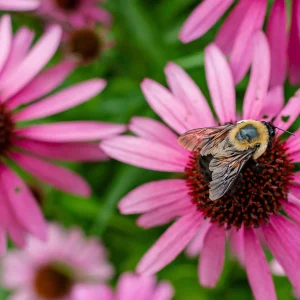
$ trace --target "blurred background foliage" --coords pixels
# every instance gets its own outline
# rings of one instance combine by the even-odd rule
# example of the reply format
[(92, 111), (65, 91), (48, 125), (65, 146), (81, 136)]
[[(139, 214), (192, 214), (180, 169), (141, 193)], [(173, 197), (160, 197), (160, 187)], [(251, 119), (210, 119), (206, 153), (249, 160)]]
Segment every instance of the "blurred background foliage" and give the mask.
[[(98, 77), (105, 78), (108, 82), (108, 86), (101, 94), (90, 101), (68, 111), (52, 117), (48, 120), (95, 120), (128, 123), (132, 116), (145, 116), (157, 118), (146, 102), (140, 90), (140, 82), (146, 77), (152, 78), (166, 85), (163, 69), (168, 61), (172, 61), (182, 66), (198, 84), (205, 95), (209, 99), (204, 70), (204, 47), (212, 41), (222, 20), (201, 39), (186, 45), (182, 44), (177, 37), (180, 28), (187, 16), (200, 0), (109, 0), (105, 5), (114, 16), (114, 23), (109, 38), (115, 41), (115, 47), (105, 52), (94, 64), (78, 67), (60, 88), (91, 78)], [(138, 261), (168, 226), (144, 230), (135, 225), (136, 216), (121, 216), (117, 209), (117, 203), (128, 192), (139, 185), (154, 180), (173, 177), (177, 174), (160, 173), (137, 168), (111, 160), (106, 162), (98, 163), (69, 164), (71, 168), (83, 175), (93, 188), (93, 196), (89, 199), (83, 199), (54, 190), (30, 178), (26, 177), (40, 196), (42, 208), (48, 220), (58, 222), (68, 227), (79, 226), (88, 234), (101, 238), (108, 249), (110, 260), (117, 271), (112, 284), (114, 284), (120, 273), (134, 269)], [(189, 259), (182, 253), (177, 259), (158, 274), (158, 278), (168, 280), (175, 286), (175, 300), (195, 300), (222, 299), (226, 300), (253, 299), (244, 270), (228, 254), (222, 276), (215, 289), (206, 289), (199, 285), (197, 275), (197, 259)], [(13, 13), (14, 31), (24, 24), (36, 31), (36, 37), (40, 36), (43, 31), (42, 23), (30, 15)], [(293, 299), (291, 286), (286, 278), (274, 277), (279, 300)], [(243, 97), (248, 81), (248, 76), (237, 87), (237, 107), (241, 110)], [(63, 58), (63, 54), (59, 51), (49, 64), (55, 64)], [(295, 92), (296, 88), (287, 85), (285, 91), (287, 98)], [(5, 299), (6, 292), (1, 290), (0, 298)], [(299, 128), (299, 120), (292, 130)]]

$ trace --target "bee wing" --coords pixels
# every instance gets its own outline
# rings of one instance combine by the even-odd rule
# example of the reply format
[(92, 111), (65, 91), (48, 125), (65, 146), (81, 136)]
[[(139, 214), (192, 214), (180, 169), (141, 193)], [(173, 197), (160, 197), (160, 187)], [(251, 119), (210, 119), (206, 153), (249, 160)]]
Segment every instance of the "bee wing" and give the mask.
[(250, 148), (245, 151), (236, 151), (233, 147), (229, 147), (218, 154), (211, 160), (209, 167), (212, 172), (212, 180), (210, 183), (210, 187), (209, 196), (211, 200), (216, 200), (222, 197), (232, 186), (236, 181), (242, 169), (246, 163), (252, 156), (256, 149)]
[(222, 143), (226, 138), (229, 132), (234, 126), (234, 124), (229, 123), (223, 126), (202, 128), (190, 130), (183, 134), (178, 138), (178, 142), (182, 147), (191, 151), (195, 151), (201, 148), (201, 155), (214, 154), (218, 152)]

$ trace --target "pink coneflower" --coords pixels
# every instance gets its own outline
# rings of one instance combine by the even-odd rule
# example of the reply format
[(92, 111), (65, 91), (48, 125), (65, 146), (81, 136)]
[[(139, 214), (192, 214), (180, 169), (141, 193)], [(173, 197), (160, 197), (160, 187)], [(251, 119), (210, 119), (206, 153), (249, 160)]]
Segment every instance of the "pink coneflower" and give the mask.
[[(230, 55), (230, 64), (235, 82), (239, 82), (243, 78), (250, 66), (252, 54), (252, 39), (255, 31), (262, 28), (265, 20), (268, 0), (240, 0), (233, 9), (218, 32), (215, 42), (226, 55)], [(288, 30), (287, 9), (285, 0), (275, 0), (270, 13), (267, 25), (267, 34), (270, 45), (272, 68), (270, 83), (271, 87), (283, 84), (286, 78), (287, 64), (289, 69), (289, 79), (292, 84), (300, 84), (300, 59), (298, 54), (298, 50), (300, 45), (300, 35), (299, 0), (293, 0), (291, 13), (292, 17), (289, 36), (287, 35)], [(215, 24), (232, 4), (234, 0), (203, 0), (189, 17), (184, 24), (179, 37), (182, 42), (186, 43), (201, 37)]]
[(1, 52), (0, 59), (0, 152), (1, 159), (0, 170), (0, 253), (5, 251), (5, 237), (7, 231), (15, 243), (20, 246), (24, 245), (26, 231), (45, 239), (46, 229), (42, 215), (36, 202), (28, 188), (22, 180), (10, 166), (17, 165), (33, 176), (65, 192), (85, 196), (90, 196), (90, 189), (88, 185), (80, 176), (65, 168), (51, 162), (51, 160), (62, 161), (95, 161), (107, 159), (106, 155), (100, 150), (95, 142), (101, 139), (113, 136), (124, 131), (126, 127), (122, 125), (91, 121), (74, 121), (54, 123), (32, 124), (26, 126), (26, 122), (53, 115), (66, 110), (82, 103), (97, 95), (105, 86), (105, 81), (101, 79), (95, 79), (89, 80), (49, 95), (51, 91), (57, 88), (74, 68), (74, 63), (66, 61), (42, 71), (43, 67), (47, 64), (55, 52), (60, 42), (61, 34), (60, 28), (55, 26), (50, 28), (30, 50), (31, 44), (34, 36), (31, 31), (23, 27), (13, 37), (9, 15), (0, 19)]
[[(101, 147), (110, 156), (123, 162), (151, 170), (182, 173), (186, 179), (170, 179), (151, 182), (138, 187), (122, 199), (119, 205), (120, 211), (124, 214), (142, 214), (137, 222), (140, 226), (147, 228), (168, 223), (173, 220), (177, 219), (145, 255), (137, 266), (137, 272), (146, 275), (154, 274), (170, 263), (187, 247), (187, 251), (192, 254), (201, 252), (199, 267), (200, 283), (207, 287), (215, 287), (223, 267), (226, 235), (230, 236), (231, 243), (238, 254), (243, 255), (250, 284), (256, 299), (276, 299), (272, 278), (258, 236), (263, 235), (268, 246), (274, 256), (282, 266), (293, 285), (300, 291), (299, 270), (300, 244), (300, 229), (298, 225), (300, 218), (300, 174), (293, 169), (293, 163), (300, 161), (299, 130), (295, 136), (283, 141), (278, 131), (272, 147), (257, 161), (265, 167), (261, 170), (245, 168), (242, 172), (243, 178), (237, 189), (238, 193), (227, 194), (215, 201), (210, 201), (208, 193), (208, 182), (198, 170), (198, 161), (195, 154), (183, 149), (177, 144), (177, 134), (160, 122), (147, 118), (133, 117), (129, 129), (138, 136), (121, 136), (104, 141)], [(151, 79), (145, 79), (142, 84), (142, 90), (150, 106), (178, 135), (194, 128), (213, 126), (240, 119), (236, 109), (235, 91), (232, 73), (224, 55), (215, 44), (210, 44), (205, 51), (205, 64), (207, 83), (218, 120), (215, 119), (201, 91), (186, 73), (178, 66), (170, 62), (165, 69), (170, 91)], [(300, 107), (300, 98), (296, 94), (284, 107), (277, 94), (267, 95), (270, 73), (270, 55), (267, 40), (263, 33), (258, 32), (255, 37), (255, 47), (249, 84), (244, 99), (242, 119), (261, 120), (264, 116), (270, 119), (275, 116), (274, 125), (284, 129), (288, 129), (299, 115)], [(288, 217), (280, 213), (284, 210)], [(291, 222), (290, 217), (297, 223)]]
[(173, 287), (168, 282), (162, 281), (157, 283), (154, 276), (149, 276), (145, 277), (139, 276), (129, 273), (123, 273), (120, 277), (117, 285), (116, 292), (106, 285), (84, 285), (78, 286), (75, 290), (73, 294), (73, 300), (101, 300), (99, 299), (108, 300), (131, 300), (135, 299), (140, 300), (171, 300), (174, 294)]
[(78, 285), (82, 283), (102, 283), (110, 278), (113, 274), (113, 269), (107, 260), (106, 250), (98, 240), (85, 237), (80, 229), (74, 228), (69, 230), (65, 230), (54, 224), (48, 225), (49, 237), (47, 242), (43, 242), (33, 237), (29, 237), (27, 246), (21, 250), (13, 250), (7, 254), (2, 263), (2, 286), (15, 292), (9, 299), (19, 300), (24, 299), (37, 300), (41, 299), (62, 300), (72, 299), (71, 295)]
[(75, 28), (79, 28), (88, 25), (92, 24), (99, 23), (106, 25), (110, 25), (112, 20), (111, 14), (103, 8), (99, 6), (99, 0), (42, 0), (37, 12), (39, 15), (43, 16), (50, 21), (58, 22), (64, 24), (68, 24)]
[(36, 9), (40, 4), (40, 0), (0, 0), (0, 10), (22, 11), (28, 11)]

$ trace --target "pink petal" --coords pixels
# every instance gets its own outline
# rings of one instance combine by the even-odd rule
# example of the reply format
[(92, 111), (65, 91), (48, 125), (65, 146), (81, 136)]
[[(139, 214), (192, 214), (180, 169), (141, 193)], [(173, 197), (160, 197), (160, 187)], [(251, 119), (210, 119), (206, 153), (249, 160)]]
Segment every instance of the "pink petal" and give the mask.
[(289, 71), (288, 69), (289, 80), (291, 84), (296, 85), (300, 83), (300, 58), (299, 54), (300, 44), (300, 29), (298, 19), (299, 14), (300, 10), (300, 2), (298, 1), (292, 1), (292, 9), (291, 24), (289, 40), (288, 49), (288, 57)]
[(213, 224), (209, 229), (205, 237), (204, 242), (203, 248), (202, 252), (200, 256), (199, 267), (199, 274), (200, 282), (203, 286), (208, 287), (214, 287), (218, 280), (222, 271), (224, 262), (225, 254), (225, 229), (222, 227), (218, 227), (218, 224)]
[(232, 10), (229, 15), (223, 23), (217, 34), (215, 41), (216, 45), (222, 50), (224, 54), (229, 55), (231, 51), (238, 33), (240, 27), (248, 11), (251, 7), (251, 3), (247, 0), (240, 0)]
[(241, 265), (244, 265), (245, 254), (244, 245), (244, 227), (241, 227), (238, 231), (236, 228), (232, 228), (230, 231), (229, 242), (230, 240), (230, 246), (232, 253), (238, 260)]
[(294, 131), (295, 136), (293, 136), (289, 137), (287, 141), (288, 153), (294, 153), (300, 151), (300, 129), (298, 129), (295, 133)]
[(165, 281), (161, 281), (157, 286), (155, 289), (152, 299), (159, 300), (168, 300), (173, 299), (174, 294), (174, 290), (173, 286), (169, 283)]
[(279, 263), (275, 260), (273, 259), (270, 264), (270, 269), (272, 273), (273, 274), (279, 276), (286, 276), (286, 275), (283, 269)]
[(177, 101), (175, 97), (165, 88), (158, 83), (150, 79), (146, 79), (142, 82), (141, 87), (144, 95), (149, 104), (156, 113), (172, 128), (180, 134), (184, 133), (188, 130), (193, 128), (193, 124), (195, 124), (195, 120), (193, 115), (191, 115), (181, 103)]
[(153, 119), (149, 118), (141, 117), (133, 117), (130, 122), (129, 129), (134, 133), (140, 137), (146, 139), (155, 141), (163, 143), (173, 147), (179, 146), (177, 141), (178, 137), (175, 133), (162, 123)]
[(78, 175), (69, 170), (64, 168), (60, 166), (57, 166), (29, 155), (22, 154), (18, 153), (11, 153), (10, 156), (17, 164), (23, 168), (29, 173), (52, 186), (60, 190), (64, 191), (68, 193), (86, 197), (90, 196), (91, 193), (89, 185)]
[(120, 136), (102, 142), (100, 146), (106, 154), (113, 158), (121, 161), (125, 163), (152, 170), (171, 172), (183, 172), (189, 158), (181, 152), (164, 144), (136, 137), (128, 136)]
[(193, 238), (202, 222), (202, 218), (198, 211), (193, 213), (185, 216), (181, 218), (172, 225), (159, 239), (150, 249), (144, 256), (139, 263), (137, 267), (137, 272), (142, 273), (146, 275), (150, 275), (156, 273), (167, 265), (175, 259), (191, 240)]
[(266, 11), (267, 1), (263, 0), (251, 1), (252, 6), (247, 12), (242, 23), (239, 28), (232, 50), (230, 60), (230, 64), (235, 82), (238, 83), (245, 75), (250, 65), (252, 55), (253, 51), (253, 43), (252, 41), (254, 33), (258, 30), (261, 29), (264, 21)]
[(272, 119), (272, 117), (277, 115), (280, 112), (284, 105), (284, 93), (283, 86), (275, 86), (269, 90), (263, 101), (263, 106), (261, 111), (261, 115), (267, 117), (263, 119)]
[(5, 192), (12, 208), (17, 219), (28, 231), (37, 236), (41, 239), (46, 240), (46, 226), (45, 222), (38, 205), (36, 201), (31, 193), (23, 181), (12, 171), (8, 168), (2, 168), (0, 175), (0, 180), (4, 187)]
[(210, 108), (207, 102), (200, 89), (186, 72), (182, 68), (175, 64), (170, 61), (165, 68), (165, 72), (167, 79), (168, 84), (171, 89), (172, 93), (178, 98), (191, 114), (195, 115), (196, 118), (194, 127), (207, 127), (216, 125), (215, 121)]
[(95, 96), (103, 90), (106, 85), (105, 81), (101, 79), (93, 79), (75, 85), (55, 94), (48, 97), (24, 109), (18, 113), (14, 115), (14, 119), (18, 121), (32, 120), (53, 115), (71, 108), (89, 100)]
[(8, 58), (11, 51), (12, 39), (12, 34), (11, 19), (9, 15), (5, 15), (1, 17), (0, 22), (0, 42), (1, 46), (0, 63), (0, 71), (2, 70)]
[(27, 11), (36, 9), (40, 5), (40, 1), (38, 0), (0, 0), (0, 9), (3, 10), (22, 11)]
[(181, 179), (171, 179), (167, 180), (161, 180), (148, 183), (140, 186), (132, 191), (123, 198), (119, 203), (119, 208), (122, 214), (129, 214), (142, 213), (157, 208), (166, 204), (170, 204), (180, 199), (185, 198), (188, 194), (188, 189), (185, 180)]
[(71, 61), (64, 61), (48, 69), (36, 77), (18, 93), (10, 99), (7, 104), (10, 109), (13, 109), (21, 105), (29, 103), (43, 96), (57, 88), (74, 69), (75, 67), (75, 63)]
[(25, 128), (16, 130), (15, 133), (19, 136), (35, 140), (50, 142), (79, 142), (96, 141), (102, 139), (108, 138), (118, 134), (124, 132), (126, 128), (124, 125), (101, 122), (91, 121), (72, 121), (70, 122), (64, 122), (48, 124), (43, 124), (35, 125)]
[(285, 211), (290, 218), (300, 225), (300, 209), (299, 205), (298, 205), (294, 203), (290, 203), (282, 202), (282, 205)]
[(205, 62), (206, 78), (213, 104), (219, 120), (221, 124), (225, 124), (226, 122), (235, 121), (236, 117), (235, 114), (236, 110), (235, 89), (231, 71), (229, 67), (225, 57), (216, 45), (212, 44), (207, 46), (205, 50)]
[(44, 142), (29, 140), (21, 139), (23, 140), (15, 140), (13, 144), (17, 146), (36, 155), (52, 159), (66, 161), (84, 162), (89, 161), (96, 161), (107, 160), (108, 156), (100, 149), (98, 144), (90, 143), (56, 143)]
[(300, 236), (299, 227), (288, 220), (282, 216), (273, 216), (270, 223), (266, 226), (262, 226), (262, 228), (265, 238), (270, 249), (275, 258), (283, 268), (289, 279), (299, 293), (300, 289), (299, 272), (299, 258), (300, 253), (299, 249), (300, 243)]
[(97, 22), (109, 25), (112, 23), (112, 17), (111, 13), (104, 9), (99, 7), (90, 7), (84, 11), (86, 15), (86, 17)]
[(274, 284), (272, 278), (266, 258), (262, 249), (259, 241), (252, 229), (245, 229), (245, 260), (246, 270), (248, 277), (249, 282), (253, 293), (256, 300), (274, 299), (275, 300), (277, 299)]
[(266, 96), (269, 84), (271, 65), (270, 58), (270, 54), (268, 42), (263, 32), (258, 32), (253, 36), (254, 50), (253, 59), (249, 84), (245, 95), (243, 107), (243, 119), (251, 119), (258, 120), (262, 109), (265, 96)]
[(273, 5), (269, 18), (267, 29), (267, 34), (269, 42), (271, 53), (271, 74), (270, 83), (271, 87), (279, 85), (283, 85), (286, 77), (287, 65), (287, 51), (288, 47), (287, 30), (287, 25), (286, 6), (284, 0), (276, 0)]
[[(290, 98), (288, 102), (278, 115), (274, 121), (274, 125), (284, 130), (287, 130), (299, 116), (300, 112), (300, 96), (296, 96), (291, 98)], [(277, 134), (280, 135), (284, 132), (281, 131), (277, 131)]]
[(3, 100), (7, 100), (10, 96), (11, 97), (19, 91), (31, 81), (49, 61), (56, 51), (59, 45), (62, 31), (61, 31), (60, 27), (56, 26), (52, 26), (36, 44), (29, 53), (19, 65), (14, 72), (13, 72), (1, 83), (1, 87)]
[(212, 27), (230, 6), (233, 2), (233, 0), (206, 0), (197, 6), (197, 7), (188, 18), (185, 22), (183, 26), (179, 35), (180, 40), (184, 43), (187, 43), (201, 37), (205, 33)]

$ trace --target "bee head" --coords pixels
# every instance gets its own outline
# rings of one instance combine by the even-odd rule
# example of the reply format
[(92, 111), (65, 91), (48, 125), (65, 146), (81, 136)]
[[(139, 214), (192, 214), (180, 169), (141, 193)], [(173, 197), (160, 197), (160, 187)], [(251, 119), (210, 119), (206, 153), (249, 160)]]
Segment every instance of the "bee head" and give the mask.
[(275, 132), (276, 128), (272, 123), (263, 121), (262, 122), (267, 128), (269, 134), (268, 147), (272, 147), (272, 141), (275, 135)]

